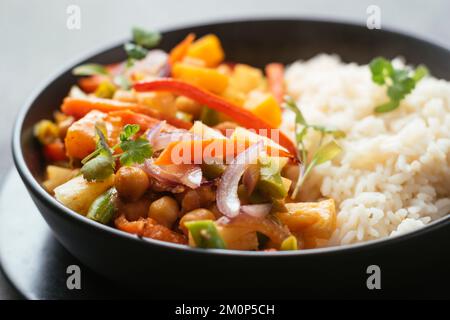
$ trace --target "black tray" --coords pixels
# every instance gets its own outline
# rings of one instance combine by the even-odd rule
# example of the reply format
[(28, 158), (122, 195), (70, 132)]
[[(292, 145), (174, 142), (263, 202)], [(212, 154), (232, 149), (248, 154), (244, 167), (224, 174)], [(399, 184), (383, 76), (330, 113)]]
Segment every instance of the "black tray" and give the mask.
[[(125, 289), (117, 286), (99, 276), (76, 260), (54, 237), (29, 196), (23, 184), (15, 170), (11, 170), (6, 176), (1, 188), (0, 201), (0, 262), (6, 276), (17, 290), (27, 299), (96, 299), (129, 298), (134, 296)], [(66, 283), (69, 274), (65, 273), (69, 265), (78, 265), (81, 270), (81, 290), (68, 290)]]

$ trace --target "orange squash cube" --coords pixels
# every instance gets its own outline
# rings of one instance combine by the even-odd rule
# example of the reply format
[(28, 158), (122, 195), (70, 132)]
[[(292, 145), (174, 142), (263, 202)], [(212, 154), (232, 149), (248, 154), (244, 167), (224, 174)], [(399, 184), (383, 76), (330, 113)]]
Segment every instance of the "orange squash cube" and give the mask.
[(218, 37), (212, 34), (204, 36), (197, 40), (189, 46), (186, 56), (196, 58), (204, 61), (207, 67), (214, 67), (220, 64), (224, 59), (224, 51), (221, 45), (221, 43)]
[(281, 109), (279, 105), (274, 96), (270, 94), (266, 94), (256, 91), (250, 94), (246, 102), (245, 101), (244, 107), (260, 118), (266, 121), (267, 123), (276, 128), (280, 126), (282, 119), (282, 114)]
[(202, 88), (217, 94), (221, 93), (225, 90), (228, 85), (228, 76), (221, 73), (215, 69), (208, 68), (195, 66), (182, 63), (177, 63), (173, 66), (172, 73), (173, 77), (187, 82), (191, 84), (196, 85)]

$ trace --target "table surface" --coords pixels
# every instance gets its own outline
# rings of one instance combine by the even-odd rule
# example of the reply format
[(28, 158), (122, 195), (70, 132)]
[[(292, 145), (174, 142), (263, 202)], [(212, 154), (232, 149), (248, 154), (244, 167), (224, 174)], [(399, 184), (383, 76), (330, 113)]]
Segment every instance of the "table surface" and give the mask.
[[(78, 0), (46, 1), (34, 0), (1, 0), (0, 5), (0, 37), (3, 43), (0, 52), (0, 93), (2, 98), (0, 123), (3, 133), (0, 137), (0, 148), (7, 151), (0, 159), (0, 179), (12, 166), (10, 144), (12, 125), (19, 108), (36, 88), (69, 61), (94, 48), (128, 36), (131, 26), (140, 26), (152, 29), (166, 29), (171, 27), (208, 21), (254, 17), (301, 17), (352, 21), (365, 24), (368, 15), (366, 11), (369, 5), (374, 4), (373, 0), (342, 0), (338, 2), (331, 0), (313, 0), (309, 1), (285, 0), (275, 2), (271, 0), (230, 0), (226, 1), (196, 0), (192, 2), (175, 0), (155, 1), (134, 1), (106, 0), (100, 1)], [(424, 7), (424, 1), (404, 0), (396, 1), (380, 0), (376, 2), (381, 11), (381, 26), (408, 32), (444, 45), (450, 48), (450, 29), (448, 15), (450, 11), (450, 0), (429, 0)], [(68, 5), (78, 5), (81, 13), (81, 30), (69, 30), (66, 26)], [(16, 299), (21, 297), (10, 285), (0, 270), (0, 299)]]

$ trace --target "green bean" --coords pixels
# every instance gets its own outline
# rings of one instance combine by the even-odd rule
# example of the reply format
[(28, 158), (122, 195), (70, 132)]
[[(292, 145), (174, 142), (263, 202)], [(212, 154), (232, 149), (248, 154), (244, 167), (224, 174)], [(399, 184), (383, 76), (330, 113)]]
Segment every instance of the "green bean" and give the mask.
[(198, 220), (194, 221), (185, 222), (184, 226), (185, 225), (189, 231), (195, 243), (196, 247), (205, 248), (210, 248), (225, 249), (225, 244), (216, 227), (212, 220)]
[(117, 190), (113, 187), (108, 190), (94, 200), (89, 209), (87, 216), (88, 218), (103, 224), (108, 224), (112, 219), (116, 210), (116, 203), (115, 203), (117, 196)]

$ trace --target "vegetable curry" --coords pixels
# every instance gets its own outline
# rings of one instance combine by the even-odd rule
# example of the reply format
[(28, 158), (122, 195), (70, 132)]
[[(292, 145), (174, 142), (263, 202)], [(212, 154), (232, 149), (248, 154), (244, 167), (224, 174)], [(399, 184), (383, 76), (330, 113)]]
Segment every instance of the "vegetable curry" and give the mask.
[[(294, 101), (284, 94), (284, 65), (276, 62), (269, 63), (263, 71), (249, 65), (227, 61), (220, 39), (212, 33), (199, 38), (190, 33), (167, 53), (157, 48), (161, 35), (135, 27), (132, 41), (124, 45), (128, 60), (111, 65), (85, 64), (72, 70), (79, 78), (51, 120), (43, 120), (35, 125), (35, 135), (41, 144), (47, 163), (47, 178), (42, 184), (58, 201), (86, 218), (138, 236), (200, 248), (246, 250), (299, 250), (313, 248), (330, 237), (335, 228), (336, 213), (334, 199), (318, 199), (314, 202), (302, 202), (299, 193), (314, 166), (332, 160), (341, 150), (338, 141), (342, 132), (307, 123)], [(317, 131), (323, 136), (315, 154), (309, 154), (301, 140), (308, 129)], [(279, 129), (285, 112), (294, 112), (296, 116), (296, 134), (293, 140)]]

